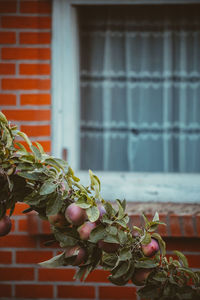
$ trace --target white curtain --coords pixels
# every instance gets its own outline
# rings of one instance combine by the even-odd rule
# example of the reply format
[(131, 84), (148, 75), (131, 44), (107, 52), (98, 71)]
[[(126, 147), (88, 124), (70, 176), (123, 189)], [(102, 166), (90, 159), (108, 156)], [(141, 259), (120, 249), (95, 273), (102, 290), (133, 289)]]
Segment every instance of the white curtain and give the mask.
[(173, 172), (200, 172), (200, 19), (198, 15), (199, 7), (191, 6), (180, 6), (178, 12), (174, 11), (174, 6), (146, 7), (138, 7), (117, 7), (89, 8), (80, 10), (80, 49), (81, 65), (80, 69), (81, 99), (81, 169), (91, 168), (95, 170), (124, 171)]

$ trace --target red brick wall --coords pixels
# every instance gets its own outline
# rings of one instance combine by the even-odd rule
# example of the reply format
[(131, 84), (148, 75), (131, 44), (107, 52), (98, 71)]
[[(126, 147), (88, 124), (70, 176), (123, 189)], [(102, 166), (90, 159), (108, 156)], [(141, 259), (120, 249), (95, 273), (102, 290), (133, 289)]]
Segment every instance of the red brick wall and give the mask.
[[(107, 280), (108, 272), (99, 269), (90, 274), (85, 283), (81, 282), (75, 282), (73, 279), (75, 269), (70, 267), (51, 269), (46, 269), (38, 266), (37, 263), (48, 259), (57, 254), (60, 250), (57, 245), (45, 247), (44, 242), (50, 239), (49, 232), (49, 228), (47, 224), (40, 222), (35, 225), (32, 219), (31, 223), (28, 217), (21, 212), (28, 206), (19, 203), (12, 218), (13, 222), (12, 232), (7, 236), (0, 238), (0, 299), (3, 300), (12, 298), (17, 299), (25, 298), (27, 300), (32, 298), (57, 299), (61, 298), (70, 299), (110, 299), (130, 300), (139, 299), (136, 295), (136, 287), (130, 283), (124, 287), (115, 287)], [(196, 237), (189, 238), (183, 237), (180, 233), (178, 237), (168, 237), (164, 233), (167, 244), (167, 252), (168, 256), (172, 256), (172, 250), (180, 250), (187, 256), (191, 267), (196, 269), (200, 269), (200, 238)], [(132, 221), (136, 224), (137, 217), (135, 216)], [(38, 232), (44, 233), (39, 235)]]
[(18, 0), (0, 0), (0, 85), (1, 89), (0, 94), (0, 108), (5, 114), (7, 118), (17, 124), (21, 130), (25, 132), (34, 140), (38, 140), (43, 146), (45, 151), (49, 152), (51, 148), (50, 134), (50, 130), (51, 110), (50, 112), (51, 96), (50, 92), (51, 86), (50, 78), (51, 40), (51, 0), (30, 1)]

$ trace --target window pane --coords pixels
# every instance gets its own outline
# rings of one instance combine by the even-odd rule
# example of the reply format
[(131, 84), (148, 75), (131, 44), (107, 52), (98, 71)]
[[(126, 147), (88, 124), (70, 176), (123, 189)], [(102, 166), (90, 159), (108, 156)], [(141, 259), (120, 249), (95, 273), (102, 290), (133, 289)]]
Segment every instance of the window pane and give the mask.
[(200, 147), (200, 5), (185, 5), (137, 6), (79, 7), (80, 44), (81, 126), (81, 170), (91, 168), (95, 170), (121, 171), (176, 172), (200, 172), (200, 161), (198, 155)]

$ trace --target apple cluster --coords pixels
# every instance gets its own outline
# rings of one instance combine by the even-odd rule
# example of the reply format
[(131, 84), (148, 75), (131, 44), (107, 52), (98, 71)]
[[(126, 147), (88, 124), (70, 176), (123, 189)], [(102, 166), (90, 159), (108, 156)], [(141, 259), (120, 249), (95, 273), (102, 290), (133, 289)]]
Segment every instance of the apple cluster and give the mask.
[[(66, 226), (75, 226), (79, 235), (80, 241), (88, 241), (90, 238), (90, 233), (95, 227), (101, 223), (102, 218), (106, 211), (103, 205), (101, 204), (98, 205), (99, 214), (99, 218), (94, 222), (90, 222), (87, 217), (86, 210), (80, 207), (75, 203), (71, 203), (66, 209), (64, 214), (60, 213), (48, 217), (49, 222), (58, 229), (62, 229)], [(72, 264), (76, 266), (81, 265), (86, 260), (87, 256), (87, 250), (79, 245), (75, 245), (67, 248), (65, 252), (65, 256), (66, 258), (74, 256), (75, 258)], [(111, 253), (115, 252), (119, 249), (120, 245), (115, 243), (111, 243), (101, 240), (97, 242), (99, 248), (107, 253)]]

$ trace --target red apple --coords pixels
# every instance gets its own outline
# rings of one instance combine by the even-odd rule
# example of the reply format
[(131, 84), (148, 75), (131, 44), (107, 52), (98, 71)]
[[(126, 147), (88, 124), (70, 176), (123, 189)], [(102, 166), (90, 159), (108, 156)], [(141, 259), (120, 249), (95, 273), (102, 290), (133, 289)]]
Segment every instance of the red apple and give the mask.
[(0, 236), (4, 236), (8, 234), (10, 232), (12, 225), (11, 221), (9, 217), (9, 216), (6, 215), (2, 217), (0, 221)]
[(144, 285), (146, 280), (150, 273), (151, 273), (152, 269), (148, 269), (142, 268), (140, 269), (136, 269), (133, 275), (132, 280), (132, 281), (135, 285), (140, 286)]
[(102, 240), (101, 239), (98, 243), (99, 248), (100, 248), (107, 253), (111, 253), (115, 252), (119, 249), (120, 245), (119, 244), (106, 242)]
[(55, 215), (52, 215), (48, 216), (48, 219), (50, 223), (51, 224), (56, 227), (58, 228), (62, 228), (67, 225), (69, 224), (66, 219), (64, 215), (60, 213), (59, 213)]
[(96, 222), (98, 224), (99, 224), (104, 214), (106, 214), (106, 210), (102, 204), (98, 204), (97, 206), (100, 214), (99, 213), (99, 217)]
[(87, 218), (87, 216), (85, 210), (81, 208), (74, 203), (71, 203), (67, 208), (65, 212), (65, 217), (69, 223), (70, 223), (77, 226), (82, 225)]
[(65, 258), (71, 257), (74, 256), (74, 260), (72, 264), (73, 266), (77, 266), (84, 262), (86, 260), (87, 254), (86, 250), (78, 245), (75, 246), (69, 247), (68, 247), (65, 252)]
[(157, 240), (153, 238), (152, 238), (150, 243), (146, 245), (142, 245), (142, 250), (144, 255), (148, 257), (151, 257), (155, 255), (157, 251), (158, 253), (159, 249), (159, 244)]
[(90, 236), (91, 231), (96, 227), (96, 223), (91, 222), (87, 221), (89, 222), (86, 222), (78, 228), (78, 231), (81, 239), (84, 240), (88, 240)]

